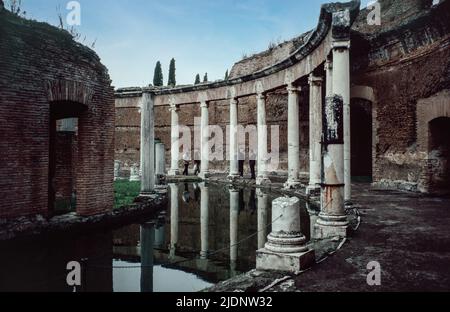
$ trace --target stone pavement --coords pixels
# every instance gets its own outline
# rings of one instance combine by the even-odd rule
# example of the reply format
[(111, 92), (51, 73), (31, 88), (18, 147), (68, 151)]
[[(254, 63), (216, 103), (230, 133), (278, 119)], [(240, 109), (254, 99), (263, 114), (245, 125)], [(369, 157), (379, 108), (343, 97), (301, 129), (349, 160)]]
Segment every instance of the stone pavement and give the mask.
[[(369, 185), (355, 185), (354, 192), (355, 200), (361, 207), (362, 222), (358, 231), (352, 235), (342, 249), (325, 261), (296, 278), (295, 283), (283, 291), (304, 291), (308, 292), (329, 291), (450, 291), (450, 198), (425, 197), (417, 194), (393, 191), (369, 190)], [(381, 286), (368, 286), (366, 281), (369, 271), (366, 267), (370, 261), (378, 261), (381, 265)]]

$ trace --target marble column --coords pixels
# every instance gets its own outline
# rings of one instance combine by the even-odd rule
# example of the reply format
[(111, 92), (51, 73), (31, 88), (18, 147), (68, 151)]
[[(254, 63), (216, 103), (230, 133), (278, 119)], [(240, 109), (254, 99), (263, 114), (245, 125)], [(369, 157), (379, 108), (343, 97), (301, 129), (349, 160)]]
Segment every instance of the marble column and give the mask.
[(333, 94), (336, 95), (341, 96), (343, 100), (343, 109), (344, 153), (344, 174), (345, 192), (344, 199), (346, 203), (350, 203), (351, 199), (351, 135), (350, 128), (351, 124), (350, 107), (350, 41), (346, 40), (344, 41), (334, 41), (332, 45), (333, 53), (333, 74), (332, 81)]
[(239, 99), (235, 98), (230, 100), (230, 141), (229, 145), (230, 157), (230, 171), (229, 178), (233, 180), (239, 177), (238, 158), (238, 100)]
[(209, 105), (206, 101), (201, 103), (201, 171), (199, 176), (203, 179), (207, 179), (209, 176), (209, 159), (210, 155), (209, 142), (210, 137), (209, 128), (209, 113), (208, 109)]
[(155, 169), (154, 158), (154, 102), (153, 95), (148, 93), (143, 93), (141, 103), (141, 145), (142, 151), (141, 168), (142, 172), (141, 189), (141, 196), (145, 196), (151, 194), (154, 190), (155, 180), (154, 167)]
[(165, 160), (165, 145), (162, 143), (159, 143), (155, 144), (155, 172), (158, 186), (159, 185), (161, 185), (166, 173)]
[(332, 97), (327, 97), (324, 110), (323, 149), (322, 161), (323, 167), (321, 190), (321, 211), (316, 223), (314, 237), (321, 239), (325, 238), (346, 237), (348, 225), (347, 217), (345, 212), (344, 199), (344, 144), (343, 117), (343, 97), (339, 95), (335, 95)]
[(293, 86), (292, 84), (289, 84), (287, 88), (288, 92), (288, 161), (288, 180), (285, 184), (285, 188), (295, 188), (300, 186), (300, 150), (300, 143), (299, 134), (300, 130), (299, 117), (299, 95), (301, 88)]
[(208, 186), (204, 183), (200, 184), (201, 196), (201, 215), (200, 219), (201, 227), (201, 248), (200, 259), (207, 259), (209, 250), (209, 191)]
[(230, 263), (231, 275), (234, 276), (236, 272), (237, 259), (238, 255), (238, 232), (239, 210), (239, 190), (235, 189), (231, 187), (229, 191), (230, 195)]
[(121, 161), (117, 160), (115, 160), (114, 165), (114, 181), (116, 181), (120, 179), (121, 163)]
[(171, 116), (171, 167), (169, 172), (169, 176), (174, 176), (179, 175), (180, 171), (179, 170), (179, 113), (178, 115), (179, 110), (178, 106), (172, 104), (170, 108)]
[(263, 249), (257, 250), (257, 270), (271, 270), (291, 272), (298, 272), (310, 267), (315, 262), (315, 251), (308, 248), (306, 238), (301, 231), (300, 206), (300, 200), (295, 197), (290, 198), (284, 197), (273, 200), (272, 207), (272, 231), (268, 237), (268, 241)]
[(140, 282), (141, 286), (141, 292), (153, 292), (153, 272), (154, 258), (153, 251), (154, 253), (155, 233), (155, 225), (153, 222), (149, 222), (141, 225), (140, 242), (141, 266), (141, 278)]
[(268, 200), (268, 195), (264, 193), (261, 189), (257, 189), (257, 214), (258, 236), (258, 249), (263, 249), (267, 240), (268, 222), (267, 218)]
[(179, 199), (178, 201), (179, 195), (179, 189), (177, 184), (169, 184), (170, 190), (170, 201), (171, 205), (170, 216), (170, 258), (173, 259), (175, 258), (176, 250), (178, 242), (179, 232)]
[(268, 177), (267, 167), (268, 141), (268, 131), (266, 117), (266, 94), (257, 94), (257, 123), (258, 141), (257, 164), (257, 179), (256, 181), (257, 185), (263, 185), (271, 182)]
[(322, 79), (311, 74), (309, 78), (310, 94), (309, 119), (309, 136), (310, 176), (309, 185), (307, 189), (307, 194), (311, 195), (320, 194), (321, 172), (321, 156), (322, 120)]
[(326, 83), (326, 97), (329, 97), (333, 95), (333, 64), (329, 57), (326, 61), (325, 63)]

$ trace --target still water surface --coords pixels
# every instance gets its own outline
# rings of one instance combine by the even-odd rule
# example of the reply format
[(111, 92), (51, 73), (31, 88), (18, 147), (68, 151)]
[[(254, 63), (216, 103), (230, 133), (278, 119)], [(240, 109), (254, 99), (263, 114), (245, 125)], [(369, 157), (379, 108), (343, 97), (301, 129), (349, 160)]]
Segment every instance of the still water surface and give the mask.
[[(82, 286), (78, 291), (130, 292), (190, 292), (199, 291), (244, 272), (251, 270), (255, 267), (256, 250), (264, 246), (271, 222), (271, 202), (276, 196), (252, 189), (230, 189), (224, 186), (197, 184), (171, 184), (168, 192), (170, 199), (167, 209), (157, 220), (142, 220), (135, 224), (126, 225), (116, 230), (100, 229), (96, 232), (82, 235), (66, 234), (0, 243), (0, 291), (74, 291), (66, 282), (67, 271), (66, 266), (69, 261), (82, 261)], [(309, 214), (302, 208), (303, 222), (306, 236), (309, 236)]]

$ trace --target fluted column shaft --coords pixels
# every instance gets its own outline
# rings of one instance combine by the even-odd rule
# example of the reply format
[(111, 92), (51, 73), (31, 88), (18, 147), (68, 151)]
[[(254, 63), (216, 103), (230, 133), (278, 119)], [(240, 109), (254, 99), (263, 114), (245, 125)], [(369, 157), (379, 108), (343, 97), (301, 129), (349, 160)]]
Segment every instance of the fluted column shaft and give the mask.
[(171, 113), (171, 168), (168, 175), (175, 176), (179, 174), (179, 113), (178, 115), (179, 108), (175, 105), (171, 105), (170, 109)]
[(230, 178), (239, 177), (238, 158), (238, 132), (237, 134), (238, 128), (238, 100), (233, 98), (230, 102), (230, 143), (229, 147), (230, 153)]
[(287, 86), (288, 94), (288, 161), (288, 180), (284, 187), (288, 188), (292, 188), (297, 187), (300, 183), (300, 143), (299, 134), (300, 130), (299, 119), (299, 95), (301, 88), (296, 87), (291, 84)]
[(321, 176), (321, 148), (322, 126), (322, 79), (311, 74), (309, 78), (310, 92), (309, 124), (309, 131), (310, 147), (309, 151), (310, 155), (310, 178), (308, 190), (309, 193), (320, 190)]
[(268, 137), (268, 133), (266, 115), (266, 96), (263, 94), (257, 94), (257, 122), (258, 142), (257, 165), (257, 184), (260, 185), (265, 183), (270, 182), (268, 178), (267, 165), (268, 143), (267, 141)]

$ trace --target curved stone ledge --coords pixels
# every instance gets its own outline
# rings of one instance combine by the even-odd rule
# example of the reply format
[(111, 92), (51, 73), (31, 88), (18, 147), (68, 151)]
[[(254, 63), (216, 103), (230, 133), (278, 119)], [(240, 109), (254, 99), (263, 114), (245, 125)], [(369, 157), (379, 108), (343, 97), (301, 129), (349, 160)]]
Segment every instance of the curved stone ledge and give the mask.
[(138, 198), (134, 204), (125, 206), (107, 213), (99, 214), (85, 217), (72, 213), (47, 219), (39, 215), (8, 220), (9, 219), (0, 219), (0, 241), (3, 241), (40, 235), (56, 233), (61, 233), (69, 231), (72, 233), (91, 231), (98, 231), (99, 227), (114, 227), (133, 222), (147, 216), (150, 218), (157, 217), (157, 214), (165, 210), (168, 200), (165, 190), (164, 192), (155, 195), (144, 199)]

